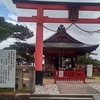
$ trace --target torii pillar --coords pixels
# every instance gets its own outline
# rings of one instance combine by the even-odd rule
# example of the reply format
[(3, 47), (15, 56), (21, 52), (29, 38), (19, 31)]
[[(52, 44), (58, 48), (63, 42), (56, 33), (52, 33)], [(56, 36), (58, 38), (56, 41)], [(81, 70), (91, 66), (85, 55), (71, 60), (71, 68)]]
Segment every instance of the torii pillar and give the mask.
[[(43, 9), (39, 8), (37, 10), (37, 14), (38, 18), (36, 26), (36, 43), (35, 54), (35, 58), (36, 72), (36, 84), (43, 84), (43, 80), (42, 67), (42, 62), (43, 48), (43, 22), (41, 21), (43, 19)], [(38, 19), (42, 19), (40, 20)]]
[[(78, 14), (79, 12), (79, 10), (92, 11), (100, 11), (100, 6), (96, 4), (89, 5), (89, 4), (80, 5), (74, 4), (74, 6), (72, 2), (72, 5), (65, 5), (68, 3), (64, 4), (66, 3), (60, 4), (53, 4), (53, 5), (48, 3), (48, 5), (46, 2), (46, 5), (42, 3), (43, 4), (34, 4), (35, 1), (31, 1), (25, 0), (27, 2), (24, 2), (24, 0), (13, 0), (14, 3), (16, 3), (16, 7), (18, 8), (31, 9), (37, 9), (37, 16), (27, 17), (18, 17), (18, 21), (25, 22), (34, 22), (38, 23), (36, 25), (36, 42), (35, 57), (36, 73), (36, 84), (43, 84), (42, 66), (42, 62), (43, 46), (43, 25), (44, 21), (46, 23), (77, 23), (94, 24), (100, 24), (100, 18), (95, 19), (94, 17), (94, 19), (88, 18), (79, 18)], [(68, 18), (50, 18), (47, 16), (43, 16), (43, 10), (68, 10), (69, 12)]]

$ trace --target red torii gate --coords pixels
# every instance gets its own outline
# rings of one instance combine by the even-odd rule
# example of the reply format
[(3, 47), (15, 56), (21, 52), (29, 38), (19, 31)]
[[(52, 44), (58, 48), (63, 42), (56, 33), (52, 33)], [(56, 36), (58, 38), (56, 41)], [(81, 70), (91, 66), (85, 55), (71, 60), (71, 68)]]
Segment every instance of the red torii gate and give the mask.
[[(18, 21), (23, 22), (37, 22), (36, 33), (36, 42), (35, 57), (36, 73), (36, 84), (43, 84), (42, 67), (42, 63), (43, 47), (43, 25), (44, 21), (46, 23), (82, 23), (89, 24), (87, 23), (92, 24), (99, 24), (100, 22), (100, 18), (95, 19), (85, 18), (79, 18), (78, 14), (79, 12), (79, 10), (84, 11), (100, 11), (100, 5), (95, 4), (91, 4), (87, 3), (89, 4), (84, 3), (83, 5), (79, 3), (74, 3), (74, 6), (73, 3), (67, 4), (69, 5), (62, 3), (64, 4), (57, 4), (47, 3), (46, 1), (42, 3), (39, 3), (39, 4), (33, 0), (34, 1), (24, 0), (13, 0), (13, 1), (16, 5), (17, 8), (30, 9), (37, 9), (37, 16), (27, 17), (18, 17)], [(67, 10), (69, 11), (69, 15), (68, 18), (49, 18), (48, 16), (44, 16), (43, 13), (44, 10)]]

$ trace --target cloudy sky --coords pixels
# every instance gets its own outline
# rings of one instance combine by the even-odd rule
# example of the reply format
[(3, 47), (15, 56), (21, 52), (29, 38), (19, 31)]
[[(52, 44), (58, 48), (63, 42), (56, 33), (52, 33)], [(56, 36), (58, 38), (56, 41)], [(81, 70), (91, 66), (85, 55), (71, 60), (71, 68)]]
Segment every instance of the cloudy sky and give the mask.
[[(28, 27), (29, 29), (33, 31), (34, 35), (35, 36), (31, 38), (24, 42), (31, 43), (35, 43), (36, 37), (36, 23), (32, 23), (24, 22), (25, 23), (19, 22), (17, 20), (17, 16), (33, 16), (37, 14), (36, 10), (29, 10), (17, 9), (15, 5), (12, 2), (12, 0), (0, 0), (0, 16), (3, 16), (6, 20), (6, 21), (10, 22), (14, 24), (19, 23), (17, 24), (21, 24)], [(80, 41), (84, 43), (91, 44), (100, 44), (100, 33), (94, 33), (91, 35), (80, 30), (74, 26), (71, 27), (71, 28), (66, 31), (71, 35), (71, 36)], [(64, 18), (68, 17), (68, 12), (66, 11), (52, 11), (48, 10), (50, 11), (44, 11), (44, 16), (55, 17), (60, 17), (58, 18), (62, 17)], [(88, 12), (84, 11), (80, 11), (79, 16), (81, 18), (96, 18), (100, 17), (100, 12), (95, 11), (97, 12), (92, 11)], [(92, 31), (100, 29), (100, 25), (98, 24), (76, 24), (79, 26), (83, 29), (85, 30)], [(62, 24), (66, 27), (65, 28), (69, 26), (71, 23), (67, 24), (69, 23), (64, 24), (62, 23), (54, 24), (56, 23), (44, 23), (44, 27), (45, 26), (53, 30), (57, 30), (58, 26), (61, 24)], [(10, 38), (5, 41), (1, 43), (0, 44), (0, 49), (1, 49), (10, 45), (11, 44), (12, 44), (17, 41), (19, 40), (12, 39)], [(43, 35), (44, 39), (45, 39), (51, 35), (55, 33), (55, 32), (50, 31), (46, 29), (44, 29), (44, 37)], [(94, 52), (99, 54), (96, 56), (92, 56), (92, 57), (97, 59), (100, 60), (100, 47), (95, 51)], [(100, 0), (97, 0), (98, 3)], [(90, 0), (93, 1), (95, 0)]]

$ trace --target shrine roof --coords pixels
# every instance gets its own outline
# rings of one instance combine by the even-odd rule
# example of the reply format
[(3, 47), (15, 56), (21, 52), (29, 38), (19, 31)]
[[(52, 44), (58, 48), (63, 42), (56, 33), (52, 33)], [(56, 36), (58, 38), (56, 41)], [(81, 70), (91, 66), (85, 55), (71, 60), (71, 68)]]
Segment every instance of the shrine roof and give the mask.
[(92, 47), (96, 48), (100, 45), (96, 44), (98, 45), (88, 44), (83, 44), (69, 43), (43, 43), (44, 48), (45, 47), (49, 47), (52, 48), (50, 47), (63, 48), (88, 48)]
[(96, 44), (97, 45), (91, 44), (86, 44), (79, 41), (74, 38), (67, 33), (65, 27), (62, 25), (60, 25), (57, 30), (57, 32), (48, 38), (43, 41), (43, 47), (48, 48), (59, 48), (74, 49), (83, 49), (83, 48), (87, 49), (91, 49), (92, 51), (95, 50), (96, 50), (96, 48), (100, 45)]
[[(62, 50), (75, 50), (77, 53), (78, 55), (78, 50), (81, 55), (81, 53), (84, 54), (87, 52), (89, 52), (89, 53), (95, 50), (96, 50), (99, 45), (98, 44), (94, 45), (96, 44), (86, 44), (79, 41), (74, 38), (67, 33), (65, 27), (62, 25), (60, 25), (57, 30), (57, 32), (48, 38), (43, 41), (43, 45), (44, 49), (46, 49), (59, 50), (59, 49)], [(34, 43), (35, 44), (31, 44), (34, 45), (34, 48), (36, 44)]]
[(32, 3), (36, 4), (34, 3), (39, 4), (63, 4), (67, 5), (71, 4), (72, 5), (76, 4), (81, 5), (91, 5), (89, 6), (93, 5), (92, 6), (100, 5), (100, 1), (96, 1), (96, 0), (95, 1), (91, 0), (84, 0), (86, 1), (82, 0), (77, 1), (75, 0), (76, 1), (70, 0), (47, 0), (49, 1), (45, 0), (12, 0), (13, 2), (14, 3), (18, 3), (16, 2), (23, 3)]
[(67, 33), (65, 27), (61, 24), (58, 28), (56, 33), (51, 36), (43, 41), (45, 43), (72, 43), (81, 44), (85, 44), (77, 40), (71, 36)]

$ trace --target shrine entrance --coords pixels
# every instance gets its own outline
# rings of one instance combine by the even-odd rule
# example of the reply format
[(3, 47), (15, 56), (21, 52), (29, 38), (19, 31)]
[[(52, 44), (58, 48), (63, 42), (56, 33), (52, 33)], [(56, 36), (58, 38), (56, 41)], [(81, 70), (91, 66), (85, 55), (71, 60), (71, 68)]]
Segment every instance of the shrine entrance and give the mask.
[(55, 49), (55, 54), (49, 53), (51, 54), (46, 54), (45, 57), (45, 65), (47, 66), (51, 66), (50, 69), (54, 68), (52, 69), (62, 70), (69, 69), (70, 70), (74, 68), (75, 68), (75, 56), (73, 56), (73, 54), (70, 55), (66, 53), (60, 53), (58, 50), (58, 54), (56, 50)]
[[(91, 4), (91, 1), (86, 3), (85, 1), (85, 4), (83, 0), (83, 2), (74, 2), (70, 0), (64, 1), (66, 0), (62, 1), (54, 1), (48, 0), (50, 1), (43, 0), (45, 1), (39, 0), (12, 0), (16, 5), (17, 8), (30, 9), (35, 9), (37, 10), (37, 14), (36, 16), (28, 17), (18, 17), (18, 21), (23, 22), (34, 22), (38, 23), (36, 25), (36, 40), (35, 57), (36, 73), (36, 84), (43, 84), (42, 69), (42, 63), (43, 47), (43, 23), (83, 23), (87, 24), (85, 23), (94, 24), (99, 24), (100, 22), (100, 18), (96, 19), (84, 18), (79, 18), (79, 13), (80, 9), (82, 11), (100, 11), (100, 3), (96, 2), (98, 3), (92, 2)], [(68, 10), (68, 18), (49, 18), (48, 16), (44, 16), (44, 10)]]
[(45, 76), (49, 77), (47, 76), (51, 77), (50, 76), (52, 77), (53, 75), (54, 79), (54, 83), (56, 83), (56, 81), (83, 81), (85, 84), (85, 70), (84, 68), (86, 67), (82, 66), (83, 67), (79, 66), (81, 68), (76, 68), (78, 67), (74, 64), (76, 64), (76, 60), (74, 56), (72, 55), (74, 54), (68, 55), (70, 54), (58, 53), (58, 55), (55, 51), (55, 54), (51, 54), (45, 55), (45, 65), (44, 78)]

